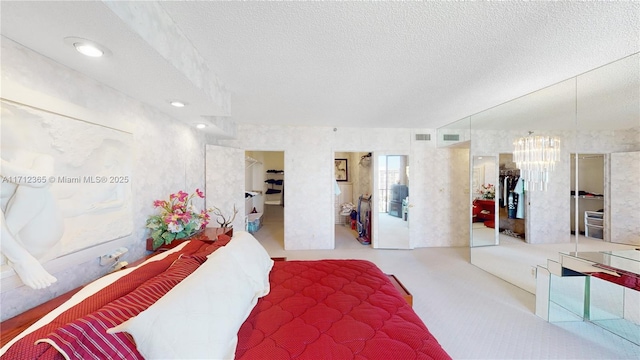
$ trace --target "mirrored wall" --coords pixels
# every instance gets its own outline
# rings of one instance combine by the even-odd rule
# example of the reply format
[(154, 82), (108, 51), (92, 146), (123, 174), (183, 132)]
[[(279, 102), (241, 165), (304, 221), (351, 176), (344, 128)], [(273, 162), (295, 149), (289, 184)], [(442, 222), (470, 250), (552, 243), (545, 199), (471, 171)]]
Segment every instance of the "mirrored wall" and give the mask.
[[(469, 193), (472, 263), (530, 292), (535, 293), (535, 265), (546, 263), (546, 258), (557, 258), (558, 252), (617, 250), (640, 245), (640, 103), (640, 56), (636, 54), (465, 118), (438, 130), (438, 146), (469, 147), (470, 165), (469, 173), (471, 187)], [(531, 135), (553, 136), (560, 140), (560, 156), (550, 174), (546, 191), (524, 191), (521, 173), (513, 158), (514, 140)], [(441, 134), (454, 134), (460, 134), (459, 139), (446, 141)]]

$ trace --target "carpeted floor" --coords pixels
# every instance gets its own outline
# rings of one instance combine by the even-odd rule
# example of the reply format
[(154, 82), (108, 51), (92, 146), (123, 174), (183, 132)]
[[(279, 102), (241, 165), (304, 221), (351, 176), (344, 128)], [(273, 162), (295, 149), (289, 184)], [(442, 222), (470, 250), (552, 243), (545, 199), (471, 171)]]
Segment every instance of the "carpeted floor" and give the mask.
[(583, 322), (549, 323), (534, 315), (535, 299), (533, 294), (496, 277), (469, 263), (469, 248), (426, 248), (410, 250), (376, 250), (358, 243), (353, 232), (347, 227), (336, 224), (336, 249), (316, 251), (284, 251), (282, 225), (277, 223), (266, 223), (255, 235), (272, 256), (285, 256), (290, 260), (299, 259), (352, 258), (371, 260), (385, 272), (396, 275), (414, 297), (414, 309), (441, 344), (454, 359), (640, 359), (640, 347), (635, 345), (592, 324)]

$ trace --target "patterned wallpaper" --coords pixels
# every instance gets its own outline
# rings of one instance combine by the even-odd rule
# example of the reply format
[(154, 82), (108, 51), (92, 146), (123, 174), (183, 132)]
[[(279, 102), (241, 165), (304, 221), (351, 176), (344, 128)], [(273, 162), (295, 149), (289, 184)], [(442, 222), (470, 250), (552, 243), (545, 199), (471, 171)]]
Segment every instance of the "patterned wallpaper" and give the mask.
[(434, 141), (426, 142), (413, 141), (415, 132), (435, 134), (435, 130), (338, 128), (319, 127), (266, 126), (238, 125), (238, 140), (221, 140), (220, 145), (249, 150), (268, 151), (284, 151), (288, 187), (285, 199), (285, 250), (317, 249), (332, 249), (334, 245), (334, 200), (332, 171), (335, 152), (383, 152), (410, 155), (411, 186), (410, 199), (415, 206), (411, 209), (411, 247), (445, 246), (467, 246), (469, 242), (469, 224), (468, 209), (468, 151), (457, 149), (436, 149)]
[[(310, 249), (330, 249), (334, 247), (334, 203), (332, 170), (335, 151), (410, 154), (411, 187), (411, 230), (412, 247), (445, 246), (469, 246), (469, 155), (497, 155), (501, 152), (511, 152), (511, 140), (521, 133), (489, 132), (473, 132), (471, 149), (436, 148), (435, 141), (421, 142), (413, 140), (415, 133), (430, 133), (435, 140), (435, 129), (374, 129), (238, 125), (236, 140), (217, 140), (207, 137), (160, 112), (49, 60), (4, 38), (2, 44), (2, 67), (3, 97), (5, 93), (4, 82), (16, 83), (42, 96), (31, 99), (38, 105), (62, 102), (98, 114), (101, 122), (134, 133), (133, 165), (133, 235), (124, 240), (130, 251), (123, 260), (134, 260), (145, 254), (144, 239), (149, 235), (144, 226), (146, 219), (153, 211), (152, 202), (178, 190), (192, 191), (204, 187), (205, 144), (217, 144), (245, 150), (284, 151), (288, 190), (285, 200), (285, 248), (289, 250)], [(4, 286), (0, 298), (2, 302), (2, 320), (104, 274), (109, 269), (99, 266), (94, 257), (81, 264), (63, 268), (53, 274), (61, 280), (45, 290), (37, 291), (23, 287), (9, 288)], [(546, 226), (538, 226), (539, 232), (530, 238), (532, 242), (565, 241), (565, 222), (568, 228), (569, 204), (551, 205), (551, 199), (531, 198), (544, 205), (530, 209), (531, 219)], [(580, 151), (640, 151), (639, 130), (620, 132), (586, 132), (579, 135)], [(564, 198), (569, 192), (568, 157), (564, 158), (554, 175), (563, 180), (552, 187), (552, 192), (538, 196)], [(565, 142), (567, 149), (576, 149), (574, 137)], [(226, 174), (232, 178), (240, 178), (241, 174)]]
[[(11, 97), (17, 94), (9, 93), (4, 85), (17, 83), (29, 90), (29, 105), (38, 107), (61, 106), (61, 110), (78, 111), (95, 116), (94, 120), (133, 133), (132, 172), (133, 222), (133, 235), (121, 240), (118, 246), (106, 247), (105, 254), (119, 246), (126, 246), (129, 251), (121, 260), (130, 261), (146, 256), (145, 241), (149, 234), (145, 226), (147, 217), (153, 213), (153, 200), (167, 198), (170, 193), (180, 190), (192, 192), (197, 188), (204, 188), (204, 147), (206, 143), (216, 143), (214, 140), (158, 111), (37, 54), (3, 37), (2, 42), (2, 67), (3, 97)], [(59, 281), (44, 290), (33, 290), (25, 286), (21, 286), (17, 276), (3, 277), (0, 298), (2, 305), (1, 320), (9, 318), (25, 310), (86, 283), (108, 272), (110, 267), (100, 266), (97, 259), (102, 253), (95, 254), (88, 251), (87, 256), (76, 255), (73, 261), (50, 267), (48, 262), (45, 266)], [(195, 206), (203, 206), (202, 201)]]

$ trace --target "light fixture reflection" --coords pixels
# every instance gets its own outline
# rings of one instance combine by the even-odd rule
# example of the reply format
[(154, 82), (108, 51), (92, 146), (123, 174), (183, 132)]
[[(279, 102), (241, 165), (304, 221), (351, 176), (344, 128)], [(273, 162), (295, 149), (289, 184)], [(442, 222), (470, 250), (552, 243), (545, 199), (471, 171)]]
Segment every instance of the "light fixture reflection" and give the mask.
[(552, 136), (533, 136), (530, 131), (528, 136), (519, 138), (514, 141), (514, 149), (513, 156), (517, 166), (520, 170), (520, 176), (525, 180), (525, 190), (531, 191), (538, 190), (546, 191), (548, 186), (549, 178), (549, 174), (555, 169), (555, 163), (559, 161), (560, 157), (560, 139)]
[(206, 125), (204, 124), (198, 124), (197, 123), (196, 128), (201, 129), (207, 128), (206, 127)]
[(185, 107), (186, 104), (182, 102), (178, 101), (172, 101), (170, 104), (175, 107), (176, 107), (180, 108)]

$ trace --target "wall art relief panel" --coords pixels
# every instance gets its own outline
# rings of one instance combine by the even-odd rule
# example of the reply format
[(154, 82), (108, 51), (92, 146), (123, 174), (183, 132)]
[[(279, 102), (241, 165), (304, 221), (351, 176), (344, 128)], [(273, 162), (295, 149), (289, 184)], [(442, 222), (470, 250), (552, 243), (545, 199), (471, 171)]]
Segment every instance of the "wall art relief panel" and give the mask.
[[(9, 236), (42, 263), (61, 256), (132, 234), (131, 173), (132, 134), (81, 120), (71, 118), (15, 103), (2, 100), (2, 155), (2, 185), (3, 241)], [(3, 244), (2, 265), (6, 264), (7, 247)]]

